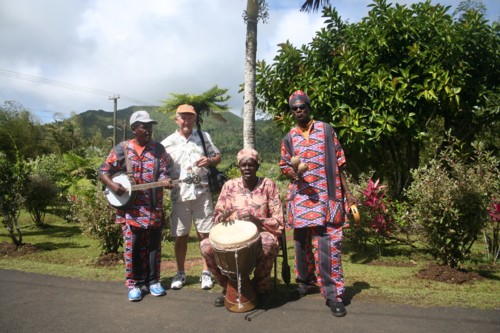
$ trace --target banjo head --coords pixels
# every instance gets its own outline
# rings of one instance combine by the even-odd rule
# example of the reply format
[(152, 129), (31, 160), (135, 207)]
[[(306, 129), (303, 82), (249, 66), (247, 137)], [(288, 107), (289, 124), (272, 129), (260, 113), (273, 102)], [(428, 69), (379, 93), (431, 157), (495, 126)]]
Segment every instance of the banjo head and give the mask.
[(106, 190), (106, 197), (110, 205), (116, 208), (122, 208), (128, 205), (132, 198), (133, 200), (131, 187), (132, 189), (132, 184), (133, 185), (129, 177), (125, 174), (117, 174), (112, 178), (113, 182), (120, 184), (127, 189), (127, 192), (120, 196), (113, 192), (108, 188)]

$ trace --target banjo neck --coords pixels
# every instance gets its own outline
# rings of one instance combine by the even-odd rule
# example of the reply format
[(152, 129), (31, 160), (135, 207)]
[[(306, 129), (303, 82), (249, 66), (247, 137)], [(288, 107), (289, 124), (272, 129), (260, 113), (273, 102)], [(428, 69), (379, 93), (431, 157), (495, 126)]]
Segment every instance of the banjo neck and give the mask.
[[(130, 186), (130, 190), (133, 191), (150, 189), (151, 188), (162, 187), (167, 185), (167, 181), (157, 181), (159, 182), (155, 182), (140, 184), (135, 184)], [(185, 182), (184, 180), (171, 180), (171, 183), (175, 184), (179, 184)]]

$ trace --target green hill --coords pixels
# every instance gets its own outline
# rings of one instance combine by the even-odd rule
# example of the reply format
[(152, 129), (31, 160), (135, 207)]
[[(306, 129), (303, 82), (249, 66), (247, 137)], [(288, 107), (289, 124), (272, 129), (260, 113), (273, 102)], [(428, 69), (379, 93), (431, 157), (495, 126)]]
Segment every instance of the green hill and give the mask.
[[(202, 130), (209, 132), (215, 144), (221, 151), (223, 155), (235, 159), (236, 154), (243, 146), (243, 119), (240, 117), (230, 112), (223, 112), (224, 121), (220, 121), (214, 117), (204, 117), (202, 125)], [(145, 110), (149, 112), (152, 118), (159, 122), (154, 128), (154, 139), (160, 141), (175, 131), (177, 127), (173, 118), (174, 114), (157, 113), (157, 107), (151, 106), (133, 106), (121, 110), (117, 110), (117, 140), (124, 140), (122, 128), (126, 127), (125, 136), (126, 139), (132, 138), (132, 134), (128, 122), (132, 113), (138, 110)], [(277, 162), (279, 158), (279, 149), (281, 140), (283, 136), (271, 120), (256, 120), (256, 147), (264, 161), (269, 162)], [(89, 110), (77, 115), (82, 126), (84, 138), (90, 138), (99, 132), (105, 137), (112, 137), (113, 129), (107, 127), (112, 125), (113, 121), (113, 112), (109, 112), (101, 110)]]

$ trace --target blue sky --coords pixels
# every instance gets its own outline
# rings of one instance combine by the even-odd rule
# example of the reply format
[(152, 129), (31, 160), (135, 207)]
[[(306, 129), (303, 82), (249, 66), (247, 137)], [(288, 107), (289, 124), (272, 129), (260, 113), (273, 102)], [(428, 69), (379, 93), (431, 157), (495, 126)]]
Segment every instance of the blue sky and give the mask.
[[(108, 98), (119, 95), (118, 109), (134, 105), (158, 105), (172, 93), (201, 93), (216, 84), (222, 88), (227, 88), (232, 97), (229, 103), (234, 113), (241, 114), (243, 95), (238, 93), (239, 86), (244, 80), (244, 60), (246, 27), (242, 19), (242, 13), (246, 6), (246, 0), (146, 0), (142, 1), (132, 0), (0, 0), (0, 42), (3, 47), (0, 56), (0, 103), (15, 99), (36, 114), (42, 122), (49, 122), (91, 109), (113, 110), (113, 101)], [(299, 11), (302, 0), (269, 0), (270, 16), (267, 24), (259, 24), (258, 41), (258, 58), (270, 60), (275, 56), (278, 44), (287, 40), (298, 46), (310, 42), (315, 33), (324, 24), (320, 13), (308, 14)], [(331, 2), (344, 20), (355, 22), (367, 15), (371, 1), (349, 0)], [(488, 10), (487, 19), (500, 20), (500, 0), (483, 1)], [(431, 1), (451, 6), (450, 15), (460, 1), (444, 1)], [(389, 1), (393, 3), (407, 4), (417, 1)]]

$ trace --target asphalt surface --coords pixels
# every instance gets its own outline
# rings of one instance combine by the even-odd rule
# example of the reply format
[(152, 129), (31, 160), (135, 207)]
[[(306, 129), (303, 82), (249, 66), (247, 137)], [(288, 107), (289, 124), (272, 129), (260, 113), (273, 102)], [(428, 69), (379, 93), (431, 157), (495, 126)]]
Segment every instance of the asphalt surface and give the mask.
[(213, 299), (220, 293), (192, 289), (168, 290), (165, 297), (154, 297), (147, 294), (141, 302), (129, 302), (124, 284), (119, 282), (95, 282), (8, 270), (0, 270), (0, 332), (86, 332), (234, 332), (238, 333), (253, 332), (392, 332), (451, 332), (455, 333), (488, 332), (500, 332), (500, 310), (485, 310), (465, 308), (425, 308), (403, 305), (380, 304), (357, 302), (354, 296), (347, 308), (347, 316), (340, 318), (333, 317), (319, 294), (307, 296), (297, 301), (289, 302), (283, 297), (274, 297), (271, 309), (240, 313), (233, 313), (213, 306)]

